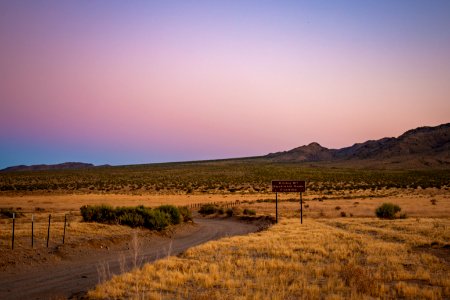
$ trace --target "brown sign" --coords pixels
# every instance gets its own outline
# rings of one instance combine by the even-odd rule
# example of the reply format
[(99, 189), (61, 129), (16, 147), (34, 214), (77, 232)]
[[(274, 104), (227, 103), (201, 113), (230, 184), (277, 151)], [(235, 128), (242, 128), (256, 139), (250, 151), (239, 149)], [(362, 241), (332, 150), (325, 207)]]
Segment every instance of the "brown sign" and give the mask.
[(306, 188), (306, 184), (305, 181), (298, 181), (282, 180), (280, 181), (272, 181), (272, 192), (285, 192), (289, 193), (294, 192), (305, 192)]

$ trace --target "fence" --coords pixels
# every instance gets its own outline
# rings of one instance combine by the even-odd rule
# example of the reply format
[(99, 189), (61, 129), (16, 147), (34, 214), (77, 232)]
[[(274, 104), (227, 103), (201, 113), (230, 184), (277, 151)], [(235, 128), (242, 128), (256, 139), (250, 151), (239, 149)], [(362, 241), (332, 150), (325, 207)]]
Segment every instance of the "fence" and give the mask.
[[(39, 244), (49, 248), (51, 244), (51, 242), (59, 244), (65, 244), (66, 240), (67, 226), (72, 215), (72, 213), (64, 213), (63, 217), (60, 213), (55, 216), (51, 214), (46, 215), (42, 213), (34, 214), (35, 213), (25, 215), (21, 212), (17, 212), (20, 216), (20, 220), (21, 232), (20, 237), (22, 242), (21, 245), (26, 247), (35, 248), (40, 245), (36, 245), (36, 225), (39, 223), (41, 227), (39, 232), (42, 234), (45, 225), (45, 238), (44, 243)], [(13, 251), (17, 243), (17, 220), (19, 219), (16, 213), (12, 213), (12, 217), (4, 219), (2, 220), (7, 220), (0, 227), (0, 248), (11, 248)], [(241, 204), (240, 200), (235, 200), (233, 201), (229, 201), (192, 203), (185, 206), (191, 209), (196, 209), (208, 204), (217, 205), (225, 208), (229, 208), (237, 206)], [(30, 240), (24, 243), (24, 235)], [(57, 228), (58, 234), (53, 233)], [(39, 216), (39, 222), (36, 217), (36, 216)]]
[[(65, 245), (68, 220), (69, 222), (68, 214), (64, 214), (63, 224), (59, 224), (60, 222), (55, 222), (54, 217), (52, 220), (52, 214), (48, 214), (48, 223), (45, 216), (45, 220), (46, 229), (45, 244), (48, 249), (51, 240), (60, 239), (61, 243)], [(6, 247), (14, 250), (16, 244), (17, 232), (16, 234), (18, 224), (16, 220), (18, 219), (16, 213), (12, 213), (12, 217), (6, 220), (5, 224), (6, 228), (4, 226), (0, 231), (0, 237), (7, 235), (6, 236)], [(21, 217), (22, 222), (20, 224), (24, 232), (23, 227), (29, 226), (28, 236), (29, 240), (29, 247), (34, 249), (36, 245), (36, 241), (35, 222), (36, 224), (35, 214), (31, 214), (31, 218), (26, 221), (25, 217)], [(62, 231), (62, 235), (52, 237), (52, 225), (55, 226), (55, 223), (63, 226)], [(0, 247), (5, 247), (5, 242), (0, 243)], [(24, 215), (21, 212), (20, 215)], [(19, 236), (23, 238), (23, 235)], [(0, 239), (1, 242), (4, 239)], [(10, 237), (8, 236), (10, 232)], [(7, 229), (10, 227), (10, 230)]]
[(212, 205), (216, 205), (221, 206), (227, 208), (238, 206), (240, 204), (240, 200), (234, 200), (236, 201), (232, 201), (222, 202), (224, 201), (218, 202), (207, 202), (188, 204), (187, 207), (192, 209), (199, 208), (204, 205), (208, 205), (208, 204)]

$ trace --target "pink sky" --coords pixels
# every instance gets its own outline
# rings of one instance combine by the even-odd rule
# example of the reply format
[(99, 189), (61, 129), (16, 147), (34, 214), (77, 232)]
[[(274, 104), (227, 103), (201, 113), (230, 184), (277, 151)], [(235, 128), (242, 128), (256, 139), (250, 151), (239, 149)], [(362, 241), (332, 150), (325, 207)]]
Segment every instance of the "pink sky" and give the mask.
[(148, 2), (120, 3), (81, 1), (73, 4), (3, 1), (0, 5), (0, 139), (2, 145), (0, 167), (16, 164), (51, 163), (67, 161), (120, 164), (221, 158), (258, 155), (289, 149), (315, 141), (329, 148), (339, 148), (370, 139), (401, 135), (404, 131), (420, 126), (433, 126), (450, 121), (450, 27), (448, 2), (425, 3), (404, 1), (392, 4), (388, 1), (376, 4), (348, 3), (343, 7), (331, 4), (297, 4), (289, 2), (274, 4), (245, 1), (240, 4), (197, 2), (173, 2), (166, 4)]

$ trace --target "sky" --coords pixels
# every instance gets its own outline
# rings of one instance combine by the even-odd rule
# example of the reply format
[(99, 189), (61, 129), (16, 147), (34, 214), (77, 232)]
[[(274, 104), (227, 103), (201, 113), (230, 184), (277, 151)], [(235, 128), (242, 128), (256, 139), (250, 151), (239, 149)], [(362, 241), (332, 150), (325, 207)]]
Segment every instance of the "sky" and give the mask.
[(340, 148), (368, 140), (401, 135), (404, 131), (421, 126), (435, 126), (450, 121), (450, 1), (389, 1), (190, 1), (95, 1), (30, 1), (2, 0), (0, 4), (0, 168), (21, 164), (49, 164), (73, 161), (115, 165), (256, 156), (290, 149), (316, 141), (327, 148)]

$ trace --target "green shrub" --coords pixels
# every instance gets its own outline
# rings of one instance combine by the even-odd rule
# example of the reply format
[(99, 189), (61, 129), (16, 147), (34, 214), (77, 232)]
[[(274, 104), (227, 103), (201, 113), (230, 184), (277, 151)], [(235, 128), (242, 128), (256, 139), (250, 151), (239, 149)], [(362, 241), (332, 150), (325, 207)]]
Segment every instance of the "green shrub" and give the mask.
[(84, 221), (91, 222), (95, 222), (111, 224), (116, 223), (116, 216), (115, 211), (113, 207), (108, 205), (101, 205), (95, 206), (85, 205), (80, 208), (80, 211)]
[(178, 208), (172, 205), (163, 205), (159, 207), (156, 209), (160, 211), (163, 213), (167, 214), (169, 217), (170, 223), (175, 224), (179, 224), (181, 221), (181, 215)]
[(201, 206), (198, 212), (203, 215), (208, 215), (216, 213), (216, 212), (218, 208), (216, 205), (210, 204), (205, 204)]
[(169, 225), (170, 225), (170, 216), (166, 213), (163, 212), (159, 210), (152, 210), (151, 215), (151, 217), (147, 218), (145, 221), (145, 227), (157, 230), (159, 231), (164, 229), (165, 228)]
[(178, 209), (181, 215), (183, 222), (187, 222), (192, 221), (192, 216), (191, 211), (187, 208), (189, 207), (183, 206), (179, 206)]
[(234, 212), (233, 213), (233, 209), (229, 208), (226, 210), (226, 214), (228, 217), (232, 217)]
[(118, 220), (119, 224), (129, 226), (133, 228), (138, 227), (144, 227), (145, 225), (145, 221), (143, 216), (139, 214), (126, 212), (118, 217)]
[(18, 212), (11, 207), (12, 208), (0, 208), (0, 217), (5, 218), (12, 218), (14, 214), (15, 218), (19, 218), (23, 216), (24, 216), (24, 214), (20, 212)]
[(255, 210), (245, 208), (243, 212), (244, 215), (256, 215), (256, 214)]
[(401, 209), (398, 205), (391, 203), (383, 203), (381, 206), (376, 209), (375, 213), (378, 218), (387, 219), (394, 219), (396, 214), (401, 211)]
[(149, 208), (141, 205), (136, 207), (119, 207), (115, 208), (105, 205), (94, 206), (87, 205), (80, 207), (80, 210), (82, 217), (85, 222), (96, 222), (101, 223), (126, 225), (132, 227), (144, 227), (153, 230), (161, 230), (172, 224), (178, 224), (182, 221), (186, 221), (191, 220), (190, 211), (186, 209), (188, 208), (182, 209), (183, 213), (177, 207), (170, 205), (164, 205), (154, 209)]

